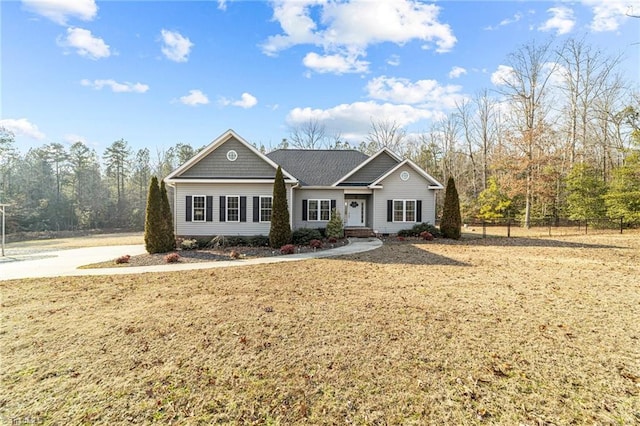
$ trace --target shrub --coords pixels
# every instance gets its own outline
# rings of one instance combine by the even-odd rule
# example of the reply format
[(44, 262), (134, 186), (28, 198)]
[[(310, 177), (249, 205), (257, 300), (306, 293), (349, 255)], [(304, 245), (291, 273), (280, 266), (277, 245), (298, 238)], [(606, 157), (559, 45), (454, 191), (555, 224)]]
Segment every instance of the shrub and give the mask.
[(343, 237), (344, 233), (343, 221), (342, 220), (340, 214), (336, 209), (332, 209), (331, 216), (326, 228), (326, 234), (328, 237), (341, 238)]
[(461, 230), (462, 224), (458, 194), (455, 185), (454, 179), (449, 176), (445, 193), (444, 208), (440, 226), (441, 233), (444, 238), (459, 239), (461, 238)]
[(417, 223), (412, 228), (400, 230), (397, 234), (397, 236), (404, 237), (419, 237), (424, 231), (431, 233), (433, 237), (440, 236), (440, 232), (435, 226), (428, 223)]
[(286, 188), (281, 167), (279, 165), (275, 177), (273, 189), (272, 208), (272, 215), (269, 236), (270, 246), (274, 248), (281, 247), (291, 242), (292, 236), (290, 224), (290, 219), (286, 194)]
[(166, 263), (176, 263), (180, 261), (180, 257), (179, 254), (174, 252), (175, 253), (170, 253), (166, 255), (165, 255), (164, 259)]
[(409, 237), (413, 235), (413, 233), (411, 229), (403, 229), (398, 232), (397, 235), (400, 238), (404, 238)]
[(435, 238), (434, 237), (431, 233), (427, 231), (424, 231), (420, 233), (420, 237), (424, 239), (424, 240), (431, 241)]
[(252, 247), (264, 247), (269, 246), (269, 238), (268, 236), (258, 235), (254, 235), (256, 236), (249, 237), (248, 242), (249, 240), (249, 245)]
[(280, 248), (280, 252), (285, 255), (289, 254), (293, 254), (295, 251), (295, 246), (292, 244), (286, 244), (288, 245), (284, 245)]
[(116, 260), (115, 258), (115, 264), (125, 264), (129, 263), (131, 255), (125, 255), (120, 257), (119, 256)]
[(241, 257), (241, 253), (235, 250), (232, 250), (229, 255), (231, 259), (239, 259)]
[(323, 244), (321, 243), (323, 242), (317, 239), (314, 239), (310, 241), (309, 246), (315, 249), (316, 248), (321, 248)]
[(309, 245), (310, 241), (315, 239), (319, 240), (322, 239), (321, 233), (317, 229), (305, 228), (301, 228), (296, 230), (292, 234), (292, 240), (293, 244), (298, 245)]
[(180, 247), (184, 250), (194, 250), (198, 248), (199, 247), (198, 242), (196, 239), (186, 239), (181, 242)]
[(227, 246), (233, 246), (242, 247), (249, 246), (249, 237), (241, 236), (229, 236), (224, 238)]
[(405, 237), (399, 236), (397, 238), (398, 241), (405, 241)]
[(329, 237), (328, 240), (329, 243), (333, 244), (337, 243), (338, 239), (334, 237)]

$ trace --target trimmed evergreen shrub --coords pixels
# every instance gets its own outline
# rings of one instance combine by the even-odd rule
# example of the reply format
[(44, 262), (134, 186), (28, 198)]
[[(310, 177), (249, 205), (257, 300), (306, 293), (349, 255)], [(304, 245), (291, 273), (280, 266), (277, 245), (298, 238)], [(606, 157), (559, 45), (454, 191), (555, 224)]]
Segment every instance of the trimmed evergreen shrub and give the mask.
[(340, 214), (336, 209), (332, 209), (331, 216), (326, 228), (326, 237), (342, 238), (344, 235), (344, 229), (343, 222), (341, 218)]
[(249, 245), (252, 247), (268, 247), (269, 245), (269, 237), (261, 235), (254, 235), (256, 236), (249, 237)]
[(315, 239), (320, 240), (322, 239), (322, 235), (317, 229), (309, 228), (300, 228), (293, 231), (292, 236), (292, 240), (293, 244), (298, 245), (309, 245), (310, 241)]
[(274, 248), (281, 247), (291, 242), (291, 234), (290, 219), (286, 195), (286, 188), (281, 167), (279, 165), (275, 177), (273, 192), (271, 225), (269, 235), (270, 246)]
[(457, 239), (461, 239), (461, 231), (462, 223), (460, 209), (459, 199), (455, 184), (453, 177), (449, 177), (446, 188), (443, 214), (440, 225), (440, 232), (444, 238)]
[(153, 176), (151, 179), (148, 192), (147, 202), (145, 218), (145, 229), (144, 236), (145, 248), (150, 254), (163, 252), (162, 235), (163, 225), (161, 205), (162, 198), (160, 194), (160, 190), (157, 177)]

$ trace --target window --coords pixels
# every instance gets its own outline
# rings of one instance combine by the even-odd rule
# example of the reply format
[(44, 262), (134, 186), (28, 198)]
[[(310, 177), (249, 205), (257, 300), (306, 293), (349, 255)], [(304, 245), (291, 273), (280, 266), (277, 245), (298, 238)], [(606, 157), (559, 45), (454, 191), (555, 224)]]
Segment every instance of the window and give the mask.
[(272, 213), (272, 196), (260, 196), (260, 222), (270, 222)]
[(205, 222), (206, 200), (205, 196), (193, 196), (192, 213), (192, 220), (195, 222)]
[(236, 151), (234, 150), (229, 150), (226, 155), (226, 156), (228, 160), (233, 162), (234, 161), (238, 158), (238, 155)]
[(314, 200), (310, 199), (308, 202), (308, 221), (329, 221), (330, 217), (330, 208), (331, 204), (330, 200)]
[(393, 222), (416, 222), (416, 200), (393, 200)]
[(231, 222), (240, 222), (240, 196), (226, 196), (226, 221)]

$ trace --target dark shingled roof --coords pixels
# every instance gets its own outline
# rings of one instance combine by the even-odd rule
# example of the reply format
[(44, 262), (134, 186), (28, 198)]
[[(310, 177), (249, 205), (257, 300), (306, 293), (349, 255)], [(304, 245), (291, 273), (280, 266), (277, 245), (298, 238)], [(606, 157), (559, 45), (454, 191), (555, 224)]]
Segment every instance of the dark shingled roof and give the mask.
[(329, 186), (333, 184), (367, 159), (368, 156), (356, 150), (315, 150), (293, 149), (280, 149), (269, 153), (265, 155), (288, 172), (298, 179), (303, 186)]

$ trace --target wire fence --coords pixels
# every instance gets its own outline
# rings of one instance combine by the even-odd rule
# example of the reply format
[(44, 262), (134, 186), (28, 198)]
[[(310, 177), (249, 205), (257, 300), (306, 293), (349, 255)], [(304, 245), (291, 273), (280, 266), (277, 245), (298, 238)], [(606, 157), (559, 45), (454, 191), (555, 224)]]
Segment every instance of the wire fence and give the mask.
[(530, 219), (529, 227), (524, 226), (520, 220), (510, 218), (490, 220), (471, 218), (463, 221), (463, 232), (481, 235), (484, 239), (488, 236), (524, 237), (537, 236), (564, 236), (577, 235), (623, 233), (627, 231), (640, 228), (640, 222), (628, 222), (621, 218), (617, 219), (607, 218), (595, 218), (575, 220), (570, 219), (556, 218)]

